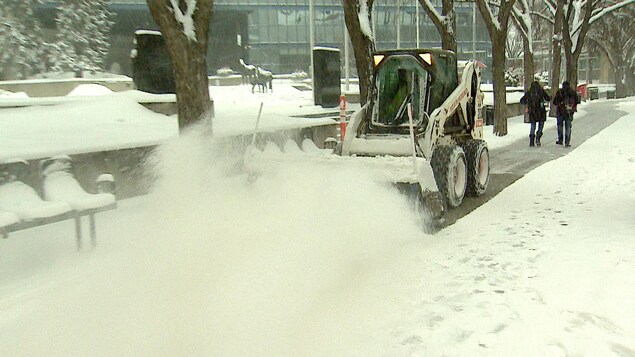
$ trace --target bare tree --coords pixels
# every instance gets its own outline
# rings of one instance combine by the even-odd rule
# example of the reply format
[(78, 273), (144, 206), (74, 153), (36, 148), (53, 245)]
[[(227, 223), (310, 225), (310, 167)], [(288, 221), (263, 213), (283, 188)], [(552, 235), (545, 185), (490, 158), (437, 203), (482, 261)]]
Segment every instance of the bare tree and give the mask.
[(456, 12), (454, 6), (454, 0), (441, 0), (441, 12), (440, 14), (431, 0), (418, 0), (421, 5), (436, 28), (441, 37), (442, 47), (443, 49), (450, 50), (456, 53), (457, 49), (456, 28)]
[(375, 49), (374, 35), (372, 33), (371, 21), (372, 7), (375, 0), (342, 0), (344, 9), (345, 21), (349, 35), (353, 48), (359, 80), (360, 94), (360, 103), (363, 105), (370, 100), (372, 84), (372, 75), (373, 71), (372, 54)]
[[(552, 62), (550, 76), (551, 97), (553, 97), (560, 86), (560, 82), (562, 58), (561, 54), (562, 50), (562, 28), (564, 20), (564, 14), (565, 0), (543, 0), (546, 8), (546, 13), (539, 13), (538, 15), (552, 24), (551, 40), (552, 56)], [(551, 105), (550, 108), (549, 115), (553, 117), (556, 115), (555, 110), (555, 106)]]
[(512, 15), (512, 19), (515, 26), (522, 41), (523, 57), (524, 87), (526, 91), (534, 79), (535, 69), (533, 37), (534, 39), (533, 22), (531, 16), (532, 10), (527, 0), (516, 0), (516, 4), (513, 8)]
[(509, 29), (508, 35), (506, 39), (506, 56), (508, 59), (513, 58), (519, 58), (523, 56), (523, 50), (524, 52), (523, 43), (524, 39), (518, 28), (514, 22), (514, 26)]
[(176, 86), (179, 128), (183, 128), (201, 119), (206, 113), (210, 115), (211, 102), (209, 94), (206, 58), (209, 26), (214, 0), (147, 0), (152, 15), (159, 26), (165, 41), (172, 63)]
[(635, 14), (635, 7), (632, 6), (621, 9), (605, 16), (589, 31), (589, 44), (605, 53), (612, 67), (616, 89), (616, 97), (625, 97), (628, 93), (632, 93), (634, 89), (631, 84), (627, 82), (627, 73), (633, 73), (633, 66), (635, 63), (635, 29), (632, 25), (632, 19)]
[(635, 3), (635, 0), (614, 1), (605, 3), (599, 1), (585, 0), (572, 0), (568, 2), (564, 0), (543, 0), (548, 10), (548, 15), (543, 17), (554, 24), (553, 51), (554, 60), (552, 64), (552, 91), (559, 84), (561, 57), (561, 51), (564, 50), (566, 61), (566, 80), (574, 86), (577, 85), (578, 60), (582, 51), (586, 36), (592, 24), (598, 21), (604, 16), (625, 6)]
[(505, 48), (509, 21), (515, 0), (500, 0), (498, 7), (491, 8), (489, 0), (476, 0), (480, 12), (487, 28), (492, 44), (492, 67), (494, 94), (494, 135), (503, 136), (507, 134), (506, 99), (505, 72), (506, 63), (505, 52)]
[(574, 89), (578, 82), (578, 60), (583, 48), (585, 38), (590, 26), (589, 22), (593, 11), (594, 2), (590, 0), (577, 1), (570, 1), (565, 5), (564, 10), (565, 22), (564, 20), (562, 29), (563, 39), (563, 45), (566, 62), (566, 79)]

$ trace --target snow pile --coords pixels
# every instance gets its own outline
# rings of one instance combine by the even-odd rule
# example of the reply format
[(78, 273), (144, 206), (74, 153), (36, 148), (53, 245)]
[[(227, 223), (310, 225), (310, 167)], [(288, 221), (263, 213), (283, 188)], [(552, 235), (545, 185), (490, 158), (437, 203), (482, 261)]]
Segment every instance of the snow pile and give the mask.
[(0, 228), (9, 226), (10, 225), (17, 223), (20, 221), (19, 217), (15, 214), (11, 212), (8, 212), (0, 211)]
[(24, 92), (12, 92), (0, 89), (0, 98), (29, 98), (27, 94)]
[(30, 220), (50, 217), (62, 214), (70, 211), (71, 209), (66, 203), (60, 202), (53, 202), (43, 201), (38, 195), (34, 189), (27, 185), (19, 181), (15, 181), (0, 185), (0, 210), (12, 212), (16, 214), (23, 220)]
[[(68, 203), (74, 210), (81, 211), (108, 206), (115, 203), (115, 196), (109, 193), (95, 194), (91, 194), (85, 191), (74, 177), (71, 158), (65, 154), (50, 158), (42, 163), (42, 187), (44, 196), (47, 200), (54, 201), (59, 201)], [(112, 175), (108, 178), (112, 179)]]
[(160, 143), (178, 134), (178, 124), (175, 118), (155, 113), (143, 107), (124, 92), (76, 100), (53, 106), (36, 106), (2, 110), (2, 120), (0, 124), (0, 161), (4, 158), (21, 157), (25, 159), (36, 159), (61, 154), (69, 155), (151, 145)]
[(67, 96), (99, 96), (114, 93), (109, 88), (102, 85), (96, 84), (81, 84), (76, 87), (67, 94)]
[(43, 185), (44, 195), (47, 200), (67, 202), (74, 210), (82, 211), (89, 209), (104, 207), (115, 203), (115, 195), (106, 193), (92, 194), (85, 192), (77, 180), (69, 173), (63, 171), (59, 171), (46, 175), (43, 181)]

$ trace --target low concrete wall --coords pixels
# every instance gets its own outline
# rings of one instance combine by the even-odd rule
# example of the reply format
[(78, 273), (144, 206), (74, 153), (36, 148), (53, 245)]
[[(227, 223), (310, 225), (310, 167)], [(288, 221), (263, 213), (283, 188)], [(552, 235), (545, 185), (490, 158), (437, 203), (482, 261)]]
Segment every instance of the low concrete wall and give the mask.
[(40, 80), (8, 81), (0, 81), (0, 89), (6, 90), (15, 93), (22, 92), (26, 93), (29, 97), (48, 97), (65, 96), (78, 86), (82, 84), (97, 84), (105, 86), (114, 92), (119, 92), (134, 89), (134, 84), (130, 78), (102, 79), (74, 78), (72, 79), (66, 79), (52, 80), (54, 79)]
[[(86, 192), (97, 193), (95, 181), (99, 175), (106, 173), (113, 175), (116, 185), (116, 199), (122, 199), (145, 194), (149, 191), (153, 182), (153, 168), (145, 163), (155, 150), (156, 146), (141, 147), (70, 155), (73, 161), (74, 175)], [(314, 127), (293, 129), (258, 134), (256, 143), (262, 150), (266, 142), (274, 142), (282, 149), (287, 140), (291, 139), (300, 145), (304, 137), (312, 138), (318, 147), (323, 148), (324, 140), (328, 137), (337, 138), (339, 126), (335, 123), (331, 125), (323, 125)], [(220, 140), (219, 144), (232, 149), (221, 151), (233, 154), (241, 158), (247, 146), (251, 143), (252, 135), (245, 134), (237, 136), (228, 137)], [(25, 182), (42, 194), (42, 190), (39, 172), (39, 164), (44, 158), (29, 160), (30, 170)]]

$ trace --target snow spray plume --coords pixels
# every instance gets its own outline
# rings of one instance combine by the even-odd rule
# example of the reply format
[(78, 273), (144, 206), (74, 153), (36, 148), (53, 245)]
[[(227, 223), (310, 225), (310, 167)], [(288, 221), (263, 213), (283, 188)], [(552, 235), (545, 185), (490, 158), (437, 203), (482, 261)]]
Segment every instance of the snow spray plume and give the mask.
[(72, 298), (63, 294), (50, 304), (73, 301), (73, 318), (53, 308), (46, 311), (48, 323), (64, 327), (48, 338), (58, 345), (51, 350), (59, 354), (90, 355), (93, 350), (114, 355), (182, 356), (187, 355), (252, 356), (273, 355), (377, 355), (389, 348), (387, 322), (397, 299), (402, 249), (422, 235), (405, 199), (394, 190), (376, 183), (369, 172), (351, 168), (327, 170), (302, 162), (268, 171), (252, 183), (234, 169), (238, 158), (234, 147), (205, 135), (205, 131), (192, 128), (157, 150), (152, 160), (157, 180), (144, 203), (149, 210), (117, 236), (122, 251), (113, 258), (102, 257), (91, 272), (89, 290), (84, 286)]

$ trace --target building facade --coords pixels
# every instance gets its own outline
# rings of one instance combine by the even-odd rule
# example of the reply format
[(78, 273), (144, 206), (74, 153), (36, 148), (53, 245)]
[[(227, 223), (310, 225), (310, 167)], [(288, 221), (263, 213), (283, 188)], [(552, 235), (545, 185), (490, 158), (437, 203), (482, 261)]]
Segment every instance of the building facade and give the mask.
[[(226, 67), (236, 69), (241, 58), (247, 63), (261, 66), (279, 74), (302, 70), (308, 72), (310, 67), (309, 12), (309, 0), (216, 0), (210, 27), (208, 54), (208, 74), (215, 74), (219, 68)], [(440, 38), (435, 27), (420, 7), (417, 0), (376, 0), (373, 10), (373, 28), (378, 49), (426, 47), (440, 47)], [(114, 0), (109, 3), (111, 10), (115, 15), (111, 38), (111, 49), (106, 62), (106, 68), (112, 71), (131, 75), (130, 53), (134, 46), (134, 32), (138, 29), (158, 29), (150, 14), (145, 0)], [(343, 58), (346, 50), (344, 44), (346, 39), (344, 17), (341, 0), (314, 0), (314, 45), (340, 48)], [(472, 47), (476, 48), (476, 58), (488, 64), (491, 56), (491, 43), (479, 13), (476, 14), (476, 37), (472, 37), (473, 2), (457, 2), (458, 59), (472, 58)], [(55, 13), (56, 1), (45, 1), (36, 13), (51, 38), (55, 30)], [(354, 58), (350, 49), (349, 64), (354, 73)]]

